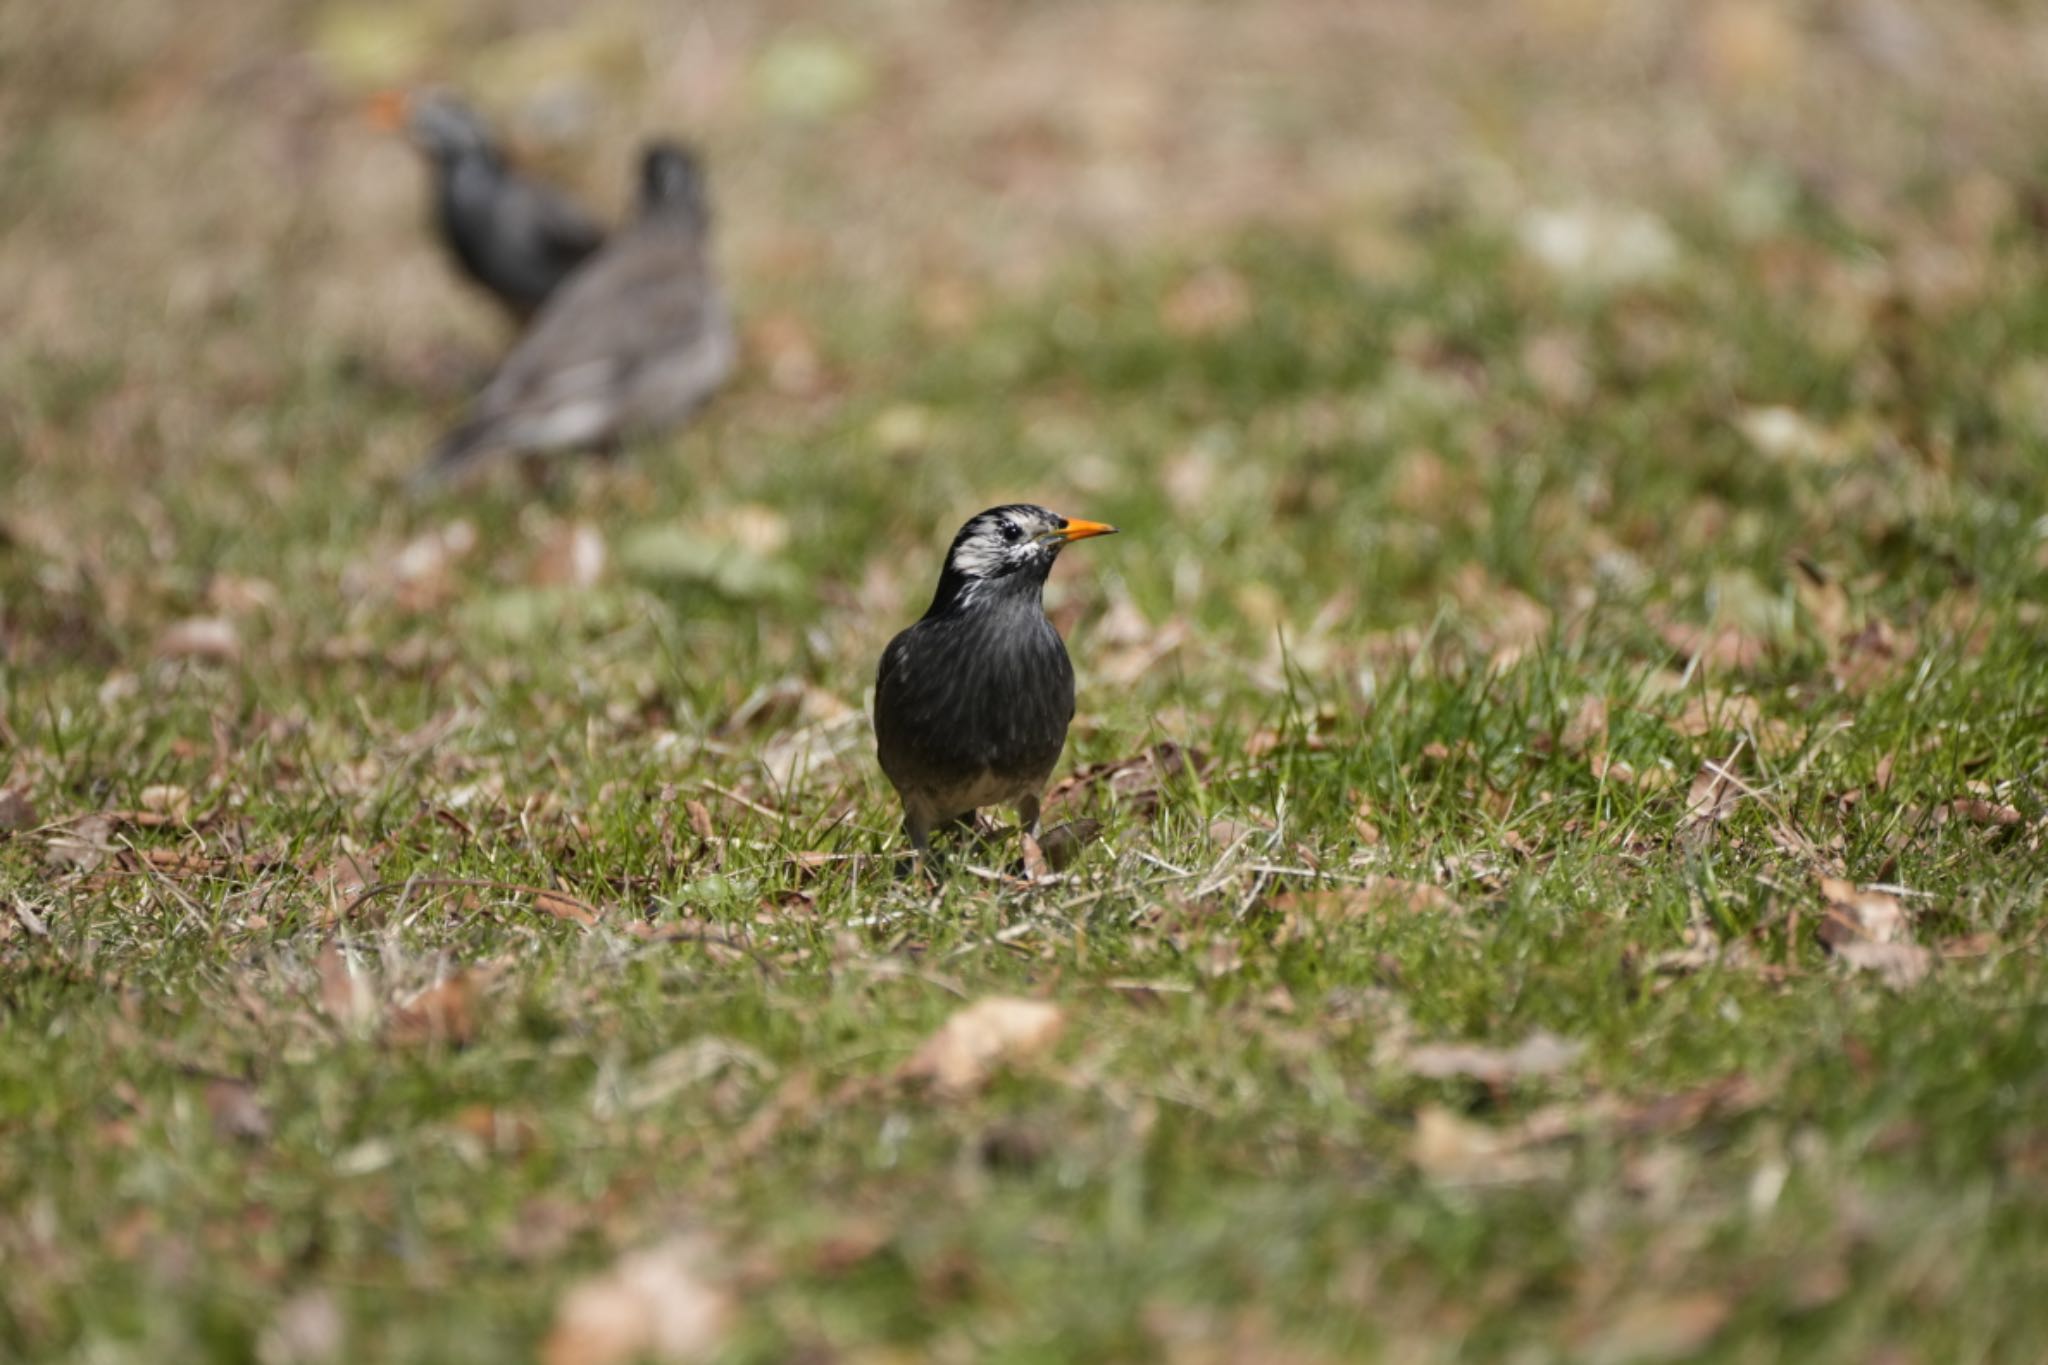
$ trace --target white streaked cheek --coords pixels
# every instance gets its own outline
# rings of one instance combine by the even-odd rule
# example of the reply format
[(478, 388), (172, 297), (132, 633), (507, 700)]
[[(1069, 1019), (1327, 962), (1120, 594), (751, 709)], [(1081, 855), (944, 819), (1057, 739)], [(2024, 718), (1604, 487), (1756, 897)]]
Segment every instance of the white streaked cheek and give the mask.
[(978, 539), (962, 544), (954, 553), (953, 564), (957, 571), (971, 578), (993, 576), (1003, 567), (1005, 556), (1004, 549)]

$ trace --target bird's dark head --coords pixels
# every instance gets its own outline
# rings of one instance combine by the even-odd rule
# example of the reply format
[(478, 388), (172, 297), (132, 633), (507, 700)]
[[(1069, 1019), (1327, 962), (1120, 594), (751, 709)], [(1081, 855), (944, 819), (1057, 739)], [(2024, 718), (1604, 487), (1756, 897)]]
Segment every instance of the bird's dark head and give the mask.
[(371, 105), (371, 120), (392, 131), (402, 127), (413, 144), (430, 159), (448, 164), (469, 156), (496, 156), (496, 147), (488, 127), (479, 115), (447, 90), (428, 89), (408, 93), (389, 90), (375, 97)]
[(949, 550), (934, 609), (1012, 590), (1038, 592), (1060, 551), (1072, 541), (1114, 533), (1116, 528), (1103, 523), (1063, 517), (1043, 507), (1024, 503), (994, 507), (975, 516), (960, 529)]
[(641, 168), (640, 211), (644, 216), (673, 215), (686, 216), (701, 226), (709, 222), (708, 190), (700, 160), (691, 149), (673, 141), (656, 141), (643, 151)]

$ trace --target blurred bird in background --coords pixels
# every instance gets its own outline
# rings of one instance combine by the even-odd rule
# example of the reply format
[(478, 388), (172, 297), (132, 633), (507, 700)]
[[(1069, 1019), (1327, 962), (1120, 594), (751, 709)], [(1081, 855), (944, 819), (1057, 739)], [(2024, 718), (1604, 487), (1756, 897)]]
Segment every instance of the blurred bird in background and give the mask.
[(441, 441), (419, 478), (427, 483), (456, 476), (489, 457), (611, 448), (628, 432), (666, 429), (687, 421), (729, 377), (738, 354), (733, 322), (710, 255), (710, 204), (701, 166), (693, 152), (674, 142), (655, 142), (643, 154), (637, 218), (612, 236), (547, 302), (456, 429)]
[(891, 640), (878, 671), (874, 719), (880, 764), (904, 804), (907, 834), (919, 855), (929, 853), (929, 834), (940, 824), (971, 821), (979, 806), (1013, 805), (1027, 837), (1036, 829), (1042, 791), (1058, 761), (1075, 708), (1074, 674), (1063, 640), (1043, 611), (1043, 587), (1060, 550), (1073, 541), (1116, 532), (1104, 523), (1065, 518), (1040, 506), (1019, 504), (988, 509), (966, 522), (951, 544), (933, 601), (923, 618)]
[(495, 297), (521, 325), (532, 318), (557, 287), (604, 242), (605, 232), (589, 215), (558, 191), (514, 170), (481, 117), (449, 92), (431, 89), (408, 94), (389, 90), (373, 99), (372, 121), (393, 131), (401, 127), (429, 163), (433, 184), (435, 222), (445, 246), (464, 274)]

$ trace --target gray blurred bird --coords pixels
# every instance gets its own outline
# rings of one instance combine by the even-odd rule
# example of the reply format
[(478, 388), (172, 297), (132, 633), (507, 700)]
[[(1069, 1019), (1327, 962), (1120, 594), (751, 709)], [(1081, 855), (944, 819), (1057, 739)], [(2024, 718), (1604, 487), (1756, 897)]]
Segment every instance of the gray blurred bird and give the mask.
[(1037, 826), (1041, 795), (1062, 751), (1075, 704), (1074, 675), (1063, 641), (1042, 608), (1043, 587), (1059, 551), (1073, 541), (1116, 532), (1112, 525), (1065, 518), (1035, 505), (1008, 505), (984, 511), (965, 524), (953, 541), (932, 602), (922, 619), (893, 638), (882, 657), (877, 680), (874, 720), (880, 764), (904, 804), (906, 830), (917, 853), (928, 853), (930, 831), (946, 822), (969, 822), (982, 805), (1013, 805), (1027, 834)]
[(515, 172), (480, 116), (446, 91), (428, 90), (409, 95), (387, 91), (372, 102), (372, 117), (386, 128), (404, 127), (411, 141), (429, 161), (433, 182), (435, 220), (444, 243), (462, 273), (493, 295), (521, 324), (529, 320), (556, 288), (605, 241), (602, 227), (560, 192)]
[(458, 426), (441, 441), (421, 478), (446, 479), (488, 457), (610, 447), (627, 432), (679, 426), (704, 404), (731, 373), (738, 353), (731, 316), (714, 272), (709, 249), (710, 212), (703, 176), (694, 154), (676, 143), (653, 143), (644, 154), (637, 219), (619, 231), (551, 297)]

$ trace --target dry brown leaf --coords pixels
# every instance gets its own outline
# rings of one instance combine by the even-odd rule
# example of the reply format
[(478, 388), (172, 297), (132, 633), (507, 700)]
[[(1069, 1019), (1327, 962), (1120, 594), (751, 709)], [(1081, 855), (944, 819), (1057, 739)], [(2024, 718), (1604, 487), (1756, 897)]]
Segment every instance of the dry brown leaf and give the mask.
[(1443, 1107), (1428, 1104), (1417, 1111), (1409, 1158), (1422, 1173), (1436, 1180), (1457, 1184), (1516, 1183), (1542, 1175), (1546, 1165), (1524, 1150), (1517, 1134), (1503, 1133), (1468, 1120)]
[(1045, 861), (1053, 872), (1064, 871), (1074, 863), (1088, 844), (1097, 838), (1102, 827), (1101, 821), (1089, 818), (1083, 818), (1062, 823), (1044, 831), (1037, 839)]
[(1729, 1301), (1708, 1291), (1670, 1297), (1640, 1296), (1610, 1312), (1586, 1344), (1584, 1359), (1601, 1365), (1640, 1365), (1693, 1358), (1716, 1337), (1732, 1312)]
[[(1423, 447), (1410, 450), (1397, 457), (1388, 473), (1386, 498), (1389, 505), (1410, 516), (1421, 518), (1443, 518), (1453, 513), (1456, 504), (1469, 493), (1458, 473), (1434, 450)], [(1476, 565), (1468, 565), (1458, 576), (1457, 583), (1461, 585), (1474, 576), (1483, 584), (1486, 580), (1485, 571)]]
[(1744, 786), (1734, 772), (1731, 759), (1726, 763), (1710, 760), (1703, 764), (1689, 788), (1686, 809), (1679, 826), (1680, 839), (1692, 844), (1702, 844), (1711, 838), (1716, 828), (1734, 812), (1745, 794)]
[(1558, 744), (1568, 753), (1594, 752), (1603, 753), (1607, 747), (1610, 721), (1610, 710), (1608, 701), (1604, 696), (1592, 695), (1584, 698), (1559, 735)]
[(1317, 714), (1306, 726), (1262, 727), (1247, 737), (1242, 746), (1242, 752), (1249, 758), (1264, 758), (1285, 749), (1296, 748), (1310, 752), (1323, 752), (1328, 749), (1330, 732), (1334, 729), (1336, 720), (1334, 712), (1324, 711)]
[(1512, 1048), (1500, 1049), (1468, 1044), (1423, 1044), (1408, 1048), (1402, 1058), (1410, 1073), (1429, 1078), (1467, 1077), (1495, 1085), (1522, 1078), (1554, 1074), (1572, 1065), (1585, 1052), (1585, 1044), (1540, 1030)]
[(1840, 444), (1831, 433), (1795, 409), (1783, 406), (1766, 406), (1745, 410), (1735, 423), (1757, 452), (1771, 459), (1789, 463), (1832, 463), (1840, 457)]
[(1677, 976), (1716, 967), (1733, 970), (1749, 970), (1757, 965), (1755, 954), (1748, 943), (1740, 939), (1724, 943), (1703, 927), (1693, 926), (1686, 930), (1683, 938), (1686, 946), (1654, 954), (1647, 963), (1648, 970), (1656, 974)]
[(325, 889), (330, 897), (339, 902), (344, 902), (357, 896), (370, 887), (377, 884), (378, 874), (374, 860), (365, 855), (343, 853), (310, 874), (314, 885)]
[(1759, 668), (1768, 657), (1769, 647), (1766, 641), (1733, 625), (1711, 627), (1678, 621), (1666, 621), (1658, 625), (1658, 633), (1667, 645), (1685, 662), (1710, 670), (1745, 672)]
[(1460, 914), (1463, 907), (1443, 888), (1429, 883), (1375, 874), (1359, 884), (1281, 893), (1273, 899), (1274, 908), (1322, 922), (1337, 922), (1389, 911), (1417, 914)]
[[(857, 1219), (845, 1223), (810, 1249), (806, 1262), (811, 1273), (827, 1277), (840, 1276), (866, 1263), (889, 1247), (896, 1236), (893, 1228), (878, 1220)], [(994, 1144), (985, 1137), (982, 1144), (985, 1152)]]
[(1608, 755), (1596, 753), (1589, 760), (1589, 771), (1595, 779), (1635, 787), (1646, 792), (1660, 791), (1678, 781), (1674, 769), (1660, 763), (1639, 769), (1628, 763), (1612, 759)]
[(386, 549), (373, 558), (351, 568), (344, 581), (353, 591), (373, 591), (387, 596), (404, 611), (427, 612), (449, 600), (455, 593), (453, 566), (472, 552), (479, 542), (474, 524), (459, 518), (439, 528), (427, 530), (394, 551)]
[(1819, 885), (1827, 907), (1817, 931), (1818, 938), (1834, 957), (1856, 970), (1875, 973), (1888, 985), (1902, 990), (1917, 984), (1932, 970), (1933, 953), (1911, 942), (1906, 914), (1896, 896), (1837, 877), (1822, 877)]
[(1050, 1002), (1011, 997), (988, 997), (958, 1010), (919, 1049), (902, 1069), (903, 1079), (929, 1082), (939, 1090), (957, 1094), (971, 1091), (983, 1086), (998, 1069), (1046, 1051), (1057, 1041), (1065, 1025), (1064, 1011)]
[(231, 662), (240, 657), (241, 643), (239, 632), (232, 621), (218, 617), (189, 618), (173, 624), (158, 637), (154, 651), (158, 657), (173, 660), (194, 660), (216, 662)]
[[(49, 936), (47, 927), (35, 910), (26, 903), (17, 899), (10, 899), (9, 903), (14, 922), (18, 922), (24, 931), (34, 937), (45, 938)], [(9, 921), (0, 921), (0, 942), (8, 937), (12, 926)]]
[(461, 1047), (474, 1039), (476, 1028), (475, 1014), (476, 984), (474, 974), (465, 969), (422, 991), (392, 1011), (389, 1034), (392, 1041), (405, 1044), (442, 1043)]
[(1504, 667), (1536, 647), (1551, 633), (1552, 615), (1549, 609), (1518, 589), (1497, 580), (1474, 562), (1459, 571), (1451, 585), (1452, 594), (1465, 614), (1478, 622), (1494, 664)]
[(1421, 763), (1427, 768), (1441, 768), (1453, 765), (1468, 765), (1478, 761), (1478, 749), (1468, 740), (1460, 740), (1451, 746), (1434, 740), (1425, 744), (1420, 752)]
[(2015, 806), (1973, 797), (1951, 801), (1941, 808), (1948, 818), (1983, 827), (2002, 828), (2023, 824), (2024, 816)]
[(558, 526), (543, 542), (528, 573), (528, 581), (537, 586), (591, 587), (602, 578), (608, 561), (608, 550), (602, 534), (593, 526), (579, 522)]
[(159, 784), (144, 788), (139, 797), (139, 803), (143, 811), (163, 816), (170, 822), (182, 822), (189, 813), (192, 802), (190, 794), (184, 787), (168, 784)]
[(1115, 799), (1130, 804), (1140, 815), (1149, 815), (1158, 808), (1164, 783), (1187, 773), (1199, 781), (1213, 764), (1207, 753), (1185, 747), (1173, 741), (1161, 741), (1140, 754), (1125, 759), (1079, 767), (1054, 786), (1046, 798), (1046, 806), (1069, 799), (1082, 790), (1093, 787), (1105, 787)]
[(1021, 837), (1023, 866), (1025, 881), (1040, 882), (1052, 880), (1053, 871), (1035, 835), (1027, 830)]
[(1256, 759), (1266, 757), (1282, 748), (1286, 741), (1278, 730), (1272, 727), (1263, 727), (1249, 735), (1241, 748), (1247, 757)]
[(1873, 620), (1861, 630), (1844, 636), (1839, 650), (1830, 665), (1830, 671), (1844, 690), (1854, 695), (1861, 695), (1899, 674), (1913, 659), (1917, 648), (1912, 636), (1895, 630), (1883, 620)]
[(206, 592), (207, 605), (220, 613), (231, 616), (245, 615), (260, 611), (274, 611), (280, 606), (281, 598), (275, 585), (263, 579), (229, 574), (216, 574), (208, 582)]
[(1231, 816), (1218, 816), (1211, 820), (1208, 827), (1209, 840), (1217, 847), (1226, 849), (1236, 844), (1241, 840), (1271, 834), (1274, 827), (1268, 822)]
[(243, 1081), (217, 1077), (207, 1083), (203, 1096), (216, 1136), (222, 1139), (258, 1143), (268, 1139), (272, 1131), (271, 1117), (257, 1096), (254, 1087)]
[(1947, 940), (1939, 945), (1939, 953), (1945, 959), (1963, 959), (1986, 956), (1997, 951), (2001, 946), (2001, 941), (1996, 934), (1986, 931), (1981, 931), (1953, 939)]
[(1735, 1073), (1688, 1089), (1626, 1106), (1616, 1117), (1625, 1131), (1641, 1134), (1691, 1131), (1710, 1116), (1726, 1117), (1749, 1112), (1765, 1105), (1773, 1096), (1743, 1073)]
[(925, 283), (917, 292), (917, 305), (920, 318), (930, 330), (945, 336), (959, 336), (971, 330), (979, 320), (984, 310), (982, 295), (974, 285), (958, 277), (941, 277)]
[(1812, 634), (1828, 645), (1831, 654), (1835, 652), (1835, 645), (1849, 636), (1852, 617), (1852, 607), (1847, 589), (1838, 577), (1816, 562), (1799, 555), (1794, 562), (1793, 586), (1800, 606), (1810, 624)]
[(738, 1311), (731, 1291), (709, 1279), (708, 1270), (714, 1259), (710, 1246), (700, 1237), (680, 1236), (621, 1257), (609, 1270), (573, 1285), (558, 1303), (554, 1325), (540, 1349), (542, 1365), (625, 1365), (645, 1361), (676, 1365), (711, 1358), (731, 1332)]
[(533, 1122), (520, 1111), (501, 1109), (480, 1103), (466, 1106), (455, 1114), (451, 1121), (451, 1128), (465, 1135), (487, 1149), (495, 1151), (523, 1152), (532, 1147), (537, 1135)]
[(298, 1291), (282, 1303), (257, 1338), (256, 1358), (260, 1365), (325, 1365), (345, 1359), (346, 1319), (333, 1294), (325, 1288), (314, 1287)]
[(1703, 738), (1719, 734), (1736, 735), (1755, 731), (1762, 722), (1761, 705), (1754, 696), (1706, 690), (1690, 693), (1682, 712), (1670, 722), (1673, 730), (1688, 737)]
[(559, 1196), (539, 1195), (524, 1201), (513, 1224), (505, 1230), (501, 1240), (502, 1249), (515, 1263), (532, 1264), (553, 1261), (567, 1250), (578, 1232), (591, 1224), (593, 1212), (588, 1207)]
[(562, 894), (538, 890), (534, 895), (535, 907), (554, 917), (587, 926), (597, 923), (598, 917), (591, 907), (573, 897)]
[(175, 823), (170, 817), (158, 812), (139, 809), (130, 810), (111, 809), (96, 813), (116, 826), (131, 826), (148, 829), (161, 828)]
[(1226, 267), (1216, 266), (1201, 271), (1179, 285), (1162, 302), (1160, 313), (1163, 328), (1178, 336), (1192, 338), (1206, 337), (1235, 329), (1250, 316), (1253, 304), (1251, 291), (1243, 277)]
[(141, 860), (151, 869), (172, 877), (193, 877), (213, 874), (225, 870), (229, 865), (226, 861), (178, 849), (155, 848), (141, 851)]
[(316, 964), (322, 1008), (334, 1022), (349, 1030), (361, 1027), (374, 1018), (377, 1012), (376, 994), (368, 982), (358, 977), (340, 946), (331, 942), (323, 947)]
[(1530, 336), (1522, 346), (1520, 358), (1523, 370), (1536, 390), (1548, 401), (1559, 406), (1577, 406), (1593, 392), (1593, 380), (1585, 360), (1585, 347), (1581, 338), (1569, 332), (1550, 330)]
[(1933, 967), (1933, 956), (1928, 949), (1912, 943), (1877, 943), (1855, 940), (1840, 945), (1833, 950), (1836, 958), (1856, 970), (1875, 973), (1887, 985), (1897, 989), (1907, 989), (1924, 980)]
[(26, 793), (18, 788), (0, 788), (0, 834), (11, 833), (33, 828), (39, 822), (36, 808)]
[(1831, 948), (1857, 941), (1882, 944), (1905, 940), (1908, 936), (1905, 912), (1898, 898), (1892, 893), (1861, 887), (1843, 877), (1823, 876), (1818, 884), (1826, 904), (1826, 913), (1818, 929), (1820, 941)]
[(1660, 218), (1642, 209), (1590, 203), (1532, 208), (1522, 215), (1517, 234), (1525, 254), (1567, 288), (1597, 291), (1649, 283), (1667, 276), (1679, 265), (1680, 253), (1676, 240)]
[(48, 836), (46, 849), (49, 860), (60, 868), (83, 873), (95, 871), (116, 848), (112, 838), (116, 825), (114, 817), (107, 814), (93, 814), (69, 821)]
[(761, 358), (769, 382), (778, 392), (798, 397), (814, 396), (826, 388), (827, 378), (821, 354), (811, 326), (796, 314), (785, 311), (763, 315), (749, 328), (750, 349)]
[(779, 555), (789, 547), (793, 534), (789, 519), (780, 511), (764, 503), (746, 502), (727, 506), (717, 513), (706, 517), (702, 523), (711, 539), (730, 543), (750, 553), (766, 558)]

